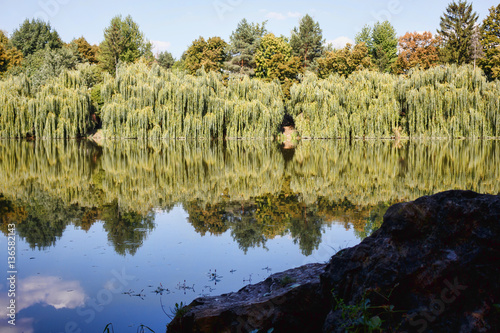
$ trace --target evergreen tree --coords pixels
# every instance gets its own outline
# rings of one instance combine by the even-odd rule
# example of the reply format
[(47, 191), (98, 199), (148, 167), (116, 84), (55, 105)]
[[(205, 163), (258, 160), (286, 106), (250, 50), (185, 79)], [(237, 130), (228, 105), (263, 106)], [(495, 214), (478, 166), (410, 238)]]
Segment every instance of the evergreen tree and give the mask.
[(394, 27), (387, 21), (375, 23), (373, 28), (367, 25), (365, 25), (359, 33), (355, 37), (356, 44), (365, 43), (373, 62), (380, 71), (385, 72), (390, 72), (397, 58), (397, 49), (398, 41)]
[(381, 22), (383, 23), (377, 22), (372, 31), (372, 53), (375, 64), (381, 72), (390, 72), (394, 63), (397, 58), (397, 49), (398, 41), (395, 30), (391, 24), (387, 21)]
[(301, 59), (303, 67), (310, 67), (313, 63), (315, 59), (321, 56), (323, 49), (323, 45), (324, 41), (322, 35), (322, 31), (318, 22), (314, 22), (311, 16), (305, 15), (300, 21), (299, 28), (295, 27), (292, 32), (290, 43), (293, 53), (293, 55), (298, 57)]
[(167, 51), (164, 51), (159, 54), (157, 58), (157, 61), (160, 66), (166, 69), (169, 69), (173, 67), (175, 63), (175, 60), (171, 53)]
[(362, 29), (355, 37), (355, 43), (358, 44), (365, 43), (366, 46), (370, 52), (370, 54), (373, 46), (372, 34), (372, 30), (371, 26), (365, 25)]
[(22, 52), (24, 56), (27, 56), (45, 48), (45, 47), (49, 47), (50, 49), (61, 48), (63, 44), (57, 32), (51, 28), (50, 24), (38, 19), (37, 20), (33, 19), (30, 22), (27, 18), (20, 27), (21, 28), (15, 30), (12, 35), (11, 40), (12, 45)]
[(495, 7), (494, 6), (489, 9), (489, 14), (483, 22), (480, 29), (480, 39), (481, 43), (484, 48), (485, 56), (480, 63), (481, 67), (489, 78), (498, 78), (500, 73), (500, 56), (500, 4)]
[(117, 66), (120, 61), (129, 63), (134, 61), (141, 57), (144, 57), (150, 60), (152, 59), (152, 45), (145, 37), (143, 33), (139, 30), (139, 26), (135, 23), (129, 14), (124, 20), (121, 16), (115, 16), (111, 21), (111, 25), (104, 30), (104, 40), (101, 44), (98, 59), (103, 69), (114, 74), (116, 71)]
[(263, 24), (248, 23), (246, 19), (244, 19), (238, 23), (237, 28), (230, 37), (230, 44), (228, 50), (230, 58), (225, 64), (226, 68), (231, 72), (249, 75), (253, 75), (255, 72), (256, 63), (255, 62), (255, 53), (260, 40), (266, 32), (265, 26), (266, 22), (261, 23)]
[(441, 51), (441, 58), (446, 62), (460, 64), (470, 63), (472, 57), (470, 45), (478, 17), (477, 13), (473, 12), (472, 5), (464, 1), (460, 1), (457, 3), (455, 1), (449, 4), (443, 16), (441, 17), (440, 28), (438, 32), (444, 43), (444, 45)]

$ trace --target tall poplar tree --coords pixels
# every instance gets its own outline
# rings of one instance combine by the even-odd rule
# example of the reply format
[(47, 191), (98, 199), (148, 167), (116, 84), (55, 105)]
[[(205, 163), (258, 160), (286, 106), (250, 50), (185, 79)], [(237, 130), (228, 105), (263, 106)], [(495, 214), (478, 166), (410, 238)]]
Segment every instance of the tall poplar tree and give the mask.
[(290, 45), (294, 55), (300, 58), (304, 68), (311, 66), (316, 58), (320, 57), (323, 51), (323, 45), (324, 41), (322, 35), (322, 30), (319, 25), (319, 23), (314, 21), (311, 16), (307, 14), (300, 20), (298, 29), (296, 26), (293, 30), (290, 41)]
[(472, 59), (471, 47), (470, 46), (475, 27), (478, 17), (477, 13), (473, 12), (472, 4), (462, 1), (456, 2), (454, 1), (449, 4), (443, 16), (441, 16), (440, 28), (438, 33), (445, 44), (441, 50), (441, 58), (444, 62), (460, 64), (470, 63)]

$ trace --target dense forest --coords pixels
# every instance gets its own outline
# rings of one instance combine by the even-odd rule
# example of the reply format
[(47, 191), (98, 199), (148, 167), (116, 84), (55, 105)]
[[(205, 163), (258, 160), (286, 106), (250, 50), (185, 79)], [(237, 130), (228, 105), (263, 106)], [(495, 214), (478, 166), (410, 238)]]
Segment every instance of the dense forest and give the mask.
[(103, 41), (98, 45), (90, 45), (83, 36), (65, 44), (50, 24), (40, 20), (25, 20), (11, 35), (0, 31), (0, 138), (70, 138), (85, 137), (99, 131), (106, 138), (160, 139), (165, 138), (259, 138), (276, 136), (286, 114), (293, 117), (296, 128), (303, 137), (321, 138), (462, 137), (500, 137), (500, 5), (491, 7), (488, 16), (480, 23), (470, 3), (460, 1), (450, 3), (441, 17), (441, 23), (435, 34), (408, 32), (398, 38), (394, 27), (387, 21), (364, 27), (355, 37), (356, 44), (337, 49), (325, 44), (320, 26), (310, 15), (304, 15), (289, 36), (276, 36), (266, 29), (266, 22), (252, 24), (243, 19), (232, 33), (228, 42), (219, 37), (197, 38), (177, 61), (168, 51), (153, 56), (151, 44), (131, 17), (115, 16), (104, 31)]

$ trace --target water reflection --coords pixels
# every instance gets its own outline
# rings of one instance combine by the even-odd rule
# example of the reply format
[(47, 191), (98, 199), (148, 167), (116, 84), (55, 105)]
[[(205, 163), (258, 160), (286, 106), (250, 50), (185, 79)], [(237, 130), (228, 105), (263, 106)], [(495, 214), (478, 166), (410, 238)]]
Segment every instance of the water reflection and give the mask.
[[(38, 275), (28, 277), (17, 281), (18, 288), (16, 302), (16, 309), (18, 313), (25, 309), (27, 309), (36, 304), (44, 306), (50, 306), (56, 309), (75, 309), (80, 306), (84, 305), (86, 297), (80, 282), (75, 280), (69, 281), (57, 276), (42, 276)], [(0, 330), (3, 332), (33, 332), (33, 318), (20, 318), (16, 320), (16, 326), (8, 325), (6, 319), (0, 323)], [(6, 293), (0, 293), (0, 305), (2, 317), (7, 318), (7, 311), (10, 299)]]
[(176, 141), (148, 142), (123, 140), (107, 142), (102, 148), (83, 141), (0, 141), (0, 228), (6, 235), (8, 223), (16, 222), (19, 235), (33, 247), (43, 248), (53, 246), (68, 225), (74, 225), (86, 231), (97, 221), (102, 221), (110, 242), (120, 255), (134, 254), (154, 227), (155, 211), (171, 209), (180, 203), (189, 215), (189, 222), (198, 233), (219, 235), (228, 231), (243, 251), (259, 246), (266, 247), (266, 241), (275, 237), (290, 235), (306, 256), (318, 248), (323, 228), (331, 223), (342, 223), (347, 228), (353, 227), (358, 237), (363, 238), (380, 225), (383, 214), (391, 203), (449, 189), (466, 189), (495, 194), (500, 192), (499, 141), (412, 141), (395, 144), (391, 141), (303, 141), (294, 149), (283, 150), (275, 143), (268, 141), (234, 141), (222, 142), (200, 141)]

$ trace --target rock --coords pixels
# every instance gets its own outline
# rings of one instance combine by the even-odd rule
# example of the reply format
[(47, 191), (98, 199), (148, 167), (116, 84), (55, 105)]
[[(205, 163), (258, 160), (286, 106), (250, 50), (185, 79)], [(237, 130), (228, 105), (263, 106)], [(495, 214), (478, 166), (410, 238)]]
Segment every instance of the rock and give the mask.
[(344, 250), (333, 256), (321, 278), (325, 294), (332, 291), (336, 299), (343, 299), (345, 304), (358, 306), (369, 299), (370, 303), (364, 314), (360, 312), (348, 321), (342, 319), (342, 309), (332, 309), (325, 322), (324, 332), (344, 332), (346, 327), (373, 318), (378, 323), (377, 315), (382, 321), (381, 326), (384, 331), (447, 332), (483, 332), (500, 330), (499, 313), (495, 305), (500, 303), (500, 196), (478, 194), (470, 191), (449, 191), (430, 196), (422, 197), (412, 202), (402, 203), (391, 206), (384, 216), (384, 222), (380, 229), (357, 246)]
[(167, 332), (250, 332), (256, 330), (266, 332), (272, 328), (276, 332), (301, 332), (320, 331), (325, 317), (330, 309), (329, 296), (325, 299), (321, 292), (319, 275), (324, 271), (326, 264), (310, 264), (301, 267), (274, 274), (261, 283), (246, 286), (237, 292), (214, 297), (204, 297), (196, 299), (189, 305), (186, 313), (181, 317), (177, 317), (168, 325)]
[[(420, 332), (500, 332), (500, 196), (479, 194), (469, 191), (447, 191), (390, 207), (384, 216), (384, 222), (380, 229), (354, 247), (342, 250), (332, 257), (328, 265), (312, 264), (275, 274), (259, 284), (247, 286), (237, 292), (215, 297), (200, 298), (192, 302), (183, 316), (176, 317), (168, 326), (167, 332), (266, 332), (271, 329), (275, 332), (340, 332), (351, 331)], [(281, 282), (289, 282), (284, 287)]]

